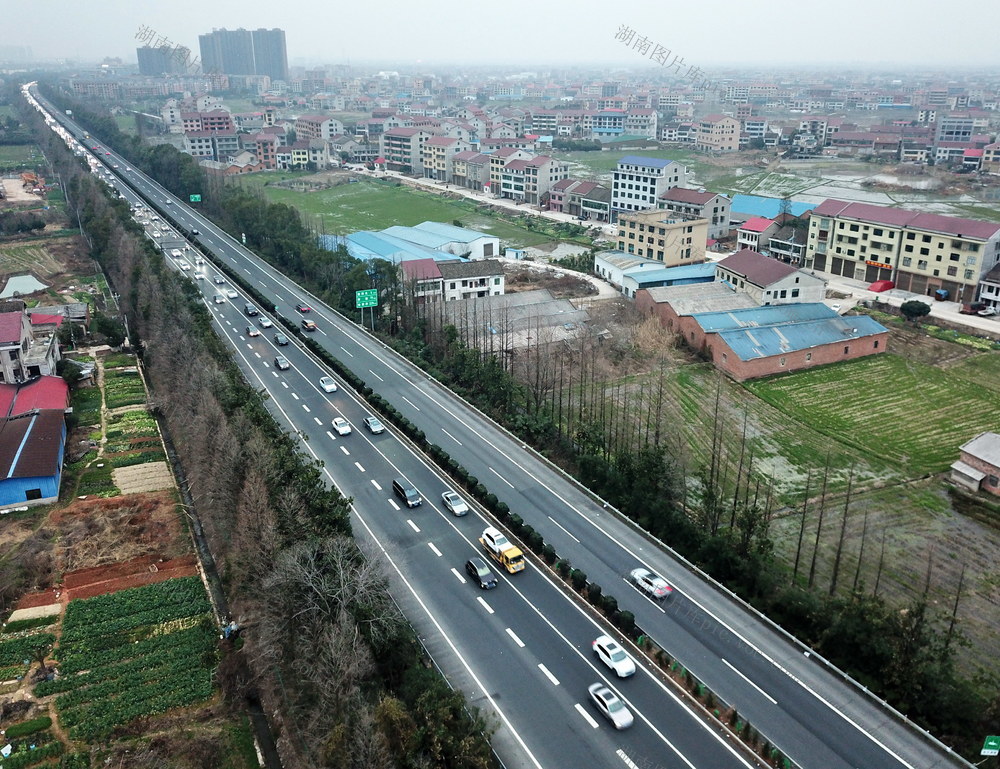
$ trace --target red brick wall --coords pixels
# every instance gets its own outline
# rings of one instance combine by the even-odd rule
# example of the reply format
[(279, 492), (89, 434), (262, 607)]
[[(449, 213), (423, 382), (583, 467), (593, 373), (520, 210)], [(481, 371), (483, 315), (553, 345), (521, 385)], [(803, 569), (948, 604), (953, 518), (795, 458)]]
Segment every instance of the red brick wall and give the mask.
[(997, 496), (1000, 496), (1000, 485), (994, 486), (991, 485), (989, 476), (1000, 477), (1000, 468), (990, 464), (981, 459), (974, 456), (963, 451), (960, 454), (960, 459), (981, 472), (986, 473), (988, 477), (982, 480), (980, 489)]
[[(781, 373), (785, 373), (846, 360), (851, 360), (886, 351), (888, 332), (853, 340), (847, 340), (805, 350), (791, 351), (783, 355), (742, 361), (717, 335), (710, 335), (709, 344), (714, 364), (738, 381)], [(844, 352), (844, 347), (848, 348), (848, 353)]]

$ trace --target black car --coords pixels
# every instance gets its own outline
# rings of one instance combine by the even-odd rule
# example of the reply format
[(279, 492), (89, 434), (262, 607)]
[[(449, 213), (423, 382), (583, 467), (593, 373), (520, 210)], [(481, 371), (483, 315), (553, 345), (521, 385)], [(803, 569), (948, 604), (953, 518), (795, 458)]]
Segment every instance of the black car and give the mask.
[(490, 589), (495, 588), (498, 584), (498, 580), (484, 561), (480, 558), (476, 557), (469, 560), (466, 564), (466, 570), (470, 577), (483, 589)]
[(284, 335), (280, 333), (274, 334), (274, 340), (277, 345), (281, 346), (285, 346), (289, 344), (289, 339)]

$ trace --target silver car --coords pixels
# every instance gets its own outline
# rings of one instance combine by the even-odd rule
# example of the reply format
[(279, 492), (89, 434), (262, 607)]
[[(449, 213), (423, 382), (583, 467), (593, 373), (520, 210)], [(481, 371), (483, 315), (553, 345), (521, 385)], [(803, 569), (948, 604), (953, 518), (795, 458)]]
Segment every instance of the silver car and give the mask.
[(455, 516), (465, 516), (469, 511), (468, 504), (454, 491), (449, 490), (442, 493), (442, 500), (445, 507)]
[(634, 720), (632, 715), (621, 699), (602, 683), (598, 682), (588, 687), (588, 691), (593, 702), (602, 715), (609, 720), (616, 729), (621, 730), (628, 728), (633, 724)]

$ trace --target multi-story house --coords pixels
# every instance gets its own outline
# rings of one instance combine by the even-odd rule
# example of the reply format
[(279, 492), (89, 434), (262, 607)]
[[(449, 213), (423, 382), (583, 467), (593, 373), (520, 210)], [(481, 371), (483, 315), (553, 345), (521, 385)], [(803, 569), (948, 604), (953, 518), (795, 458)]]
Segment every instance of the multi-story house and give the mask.
[(444, 302), (487, 296), (503, 295), (505, 291), (504, 273), (501, 263), (494, 259), (472, 261), (438, 262), (437, 267), (441, 274)]
[(185, 131), (184, 138), (184, 152), (191, 155), (196, 158), (215, 159), (215, 153), (213, 145), (213, 132), (200, 130)]
[(748, 249), (758, 252), (768, 243), (771, 236), (777, 233), (780, 227), (777, 221), (763, 217), (752, 217), (739, 227), (737, 231), (737, 249)]
[(983, 147), (983, 154), (981, 164), (981, 170), (987, 173), (994, 174), (1000, 174), (1000, 142), (994, 142)]
[(719, 114), (707, 115), (699, 121), (695, 145), (697, 149), (710, 152), (724, 152), (737, 151), (739, 148), (740, 122), (734, 118)]
[(655, 139), (658, 134), (658, 118), (657, 113), (654, 109), (640, 108), (632, 108), (627, 111), (625, 119), (624, 134), (639, 136), (651, 139)]
[(444, 182), (453, 182), (453, 161), (456, 154), (470, 150), (472, 145), (459, 139), (445, 136), (433, 136), (423, 143), (421, 151), (424, 177)]
[(509, 162), (516, 160), (527, 160), (534, 156), (526, 150), (512, 147), (505, 147), (490, 153), (490, 192), (498, 196), (501, 196), (501, 182), (503, 173), (506, 166)]
[(22, 382), (32, 377), (54, 375), (56, 371), (56, 365), (61, 358), (58, 342), (54, 327), (47, 325), (42, 317), (38, 318), (38, 331), (33, 331), (32, 322), (23, 302), (14, 300), (6, 302), (0, 314), (0, 381), (5, 383)]
[(811, 211), (805, 263), (806, 268), (863, 281), (892, 280), (899, 289), (930, 296), (940, 289), (947, 290), (954, 301), (969, 302), (976, 298), (981, 279), (1000, 261), (1000, 224), (996, 223), (828, 199)]
[(826, 280), (809, 272), (770, 258), (750, 249), (742, 249), (716, 263), (716, 279), (729, 284), (738, 292), (747, 294), (759, 306), (818, 302), (822, 302), (826, 294)]
[(408, 128), (400, 127), (389, 129), (380, 136), (380, 154), (386, 161), (386, 167), (390, 170), (408, 174), (419, 175), (423, 174), (422, 155), (422, 145), (434, 135), (429, 132), (418, 128)]
[(697, 190), (679, 187), (674, 187), (660, 196), (657, 207), (673, 213), (707, 219), (709, 223), (708, 238), (719, 239), (728, 236), (731, 228), (731, 199), (726, 195), (707, 192), (703, 189)]
[(456, 153), (452, 158), (452, 183), (460, 186), (479, 191), (489, 191), (490, 180), (491, 156), (472, 150)]
[(295, 120), (295, 129), (297, 138), (301, 140), (320, 139), (326, 141), (344, 132), (344, 126), (342, 122), (331, 117), (320, 115), (304, 115)]
[(654, 209), (630, 213), (621, 212), (618, 216), (618, 251), (663, 262), (665, 266), (675, 266), (705, 262), (706, 245), (708, 237), (708, 220), (695, 218)]
[(659, 199), (666, 191), (674, 187), (687, 185), (687, 171), (686, 167), (674, 161), (640, 156), (625, 156), (619, 160), (613, 177), (612, 194), (612, 210), (626, 212), (643, 210), (656, 206)]

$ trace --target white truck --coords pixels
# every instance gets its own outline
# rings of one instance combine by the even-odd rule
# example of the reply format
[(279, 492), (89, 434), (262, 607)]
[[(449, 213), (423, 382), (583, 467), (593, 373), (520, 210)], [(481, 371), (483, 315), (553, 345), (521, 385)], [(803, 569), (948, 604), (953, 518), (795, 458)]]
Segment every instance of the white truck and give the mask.
[(479, 541), (488, 555), (504, 567), (511, 575), (525, 569), (525, 563), (523, 553), (506, 538), (504, 534), (494, 527), (486, 527)]

